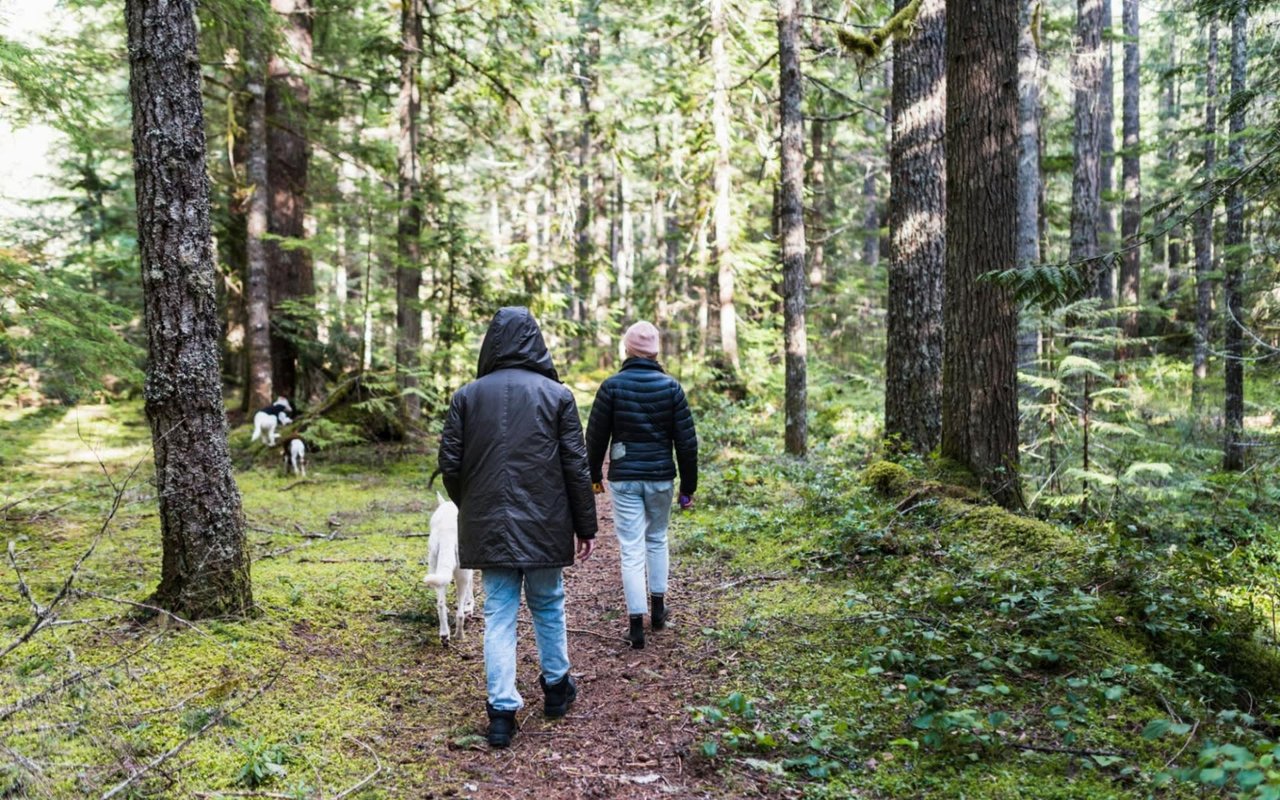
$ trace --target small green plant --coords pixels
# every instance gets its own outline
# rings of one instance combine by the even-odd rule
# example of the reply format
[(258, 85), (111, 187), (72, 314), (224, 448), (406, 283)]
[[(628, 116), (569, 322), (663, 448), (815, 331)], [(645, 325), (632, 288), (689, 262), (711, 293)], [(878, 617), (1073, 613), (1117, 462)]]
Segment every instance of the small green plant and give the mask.
[(235, 781), (251, 789), (262, 786), (277, 778), (284, 778), (287, 774), (286, 766), (291, 760), (291, 752), (287, 745), (280, 743), (270, 743), (263, 737), (254, 737), (238, 742), (243, 759)]

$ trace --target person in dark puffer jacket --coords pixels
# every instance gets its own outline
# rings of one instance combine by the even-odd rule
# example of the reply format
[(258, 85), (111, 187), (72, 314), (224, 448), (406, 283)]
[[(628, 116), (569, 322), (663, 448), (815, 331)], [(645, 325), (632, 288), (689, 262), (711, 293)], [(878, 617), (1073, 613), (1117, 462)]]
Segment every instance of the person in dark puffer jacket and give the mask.
[(459, 561), (462, 568), (481, 570), (485, 596), (485, 652), (490, 746), (506, 747), (516, 732), (516, 712), (524, 705), (516, 684), (517, 615), (522, 584), (530, 610), (539, 652), (545, 716), (563, 717), (578, 690), (569, 674), (562, 569), (573, 564), (575, 554), (584, 561), (592, 552), (597, 520), (581, 424), (573, 394), (560, 382), (536, 320), (527, 308), (511, 307), (499, 310), (490, 324), (481, 349), (476, 380), (454, 393), (440, 441), (438, 465), (447, 493), (459, 508)]
[(618, 373), (605, 380), (597, 393), (588, 423), (587, 448), (594, 491), (603, 492), (603, 463), (607, 451), (610, 461), (608, 477), (614, 510), (615, 527), (620, 546), (622, 579), (629, 617), (628, 639), (634, 649), (644, 648), (646, 572), (651, 626), (654, 631), (662, 630), (670, 614), (665, 601), (669, 568), (668, 528), (675, 479), (679, 474), (679, 503), (682, 509), (691, 509), (697, 485), (698, 444), (694, 421), (681, 385), (658, 364), (659, 331), (649, 322), (637, 322), (628, 329), (623, 340), (627, 357)]

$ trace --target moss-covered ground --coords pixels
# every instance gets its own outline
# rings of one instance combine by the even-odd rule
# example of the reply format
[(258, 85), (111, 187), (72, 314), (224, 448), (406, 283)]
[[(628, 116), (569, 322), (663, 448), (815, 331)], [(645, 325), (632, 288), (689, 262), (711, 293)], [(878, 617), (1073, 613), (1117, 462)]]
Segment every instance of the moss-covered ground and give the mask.
[[(112, 498), (135, 463), (144, 464), (51, 626), (0, 659), (0, 797), (96, 798), (143, 769), (146, 774), (117, 797), (241, 796), (389, 798), (439, 796), (721, 796), (1075, 798), (1221, 795), (1264, 797), (1280, 782), (1269, 757), (1280, 672), (1265, 585), (1268, 558), (1240, 555), (1166, 526), (1158, 542), (1133, 513), (1072, 524), (1012, 515), (984, 504), (947, 465), (923, 458), (878, 464), (873, 390), (843, 390), (814, 420), (817, 446), (805, 464), (779, 457), (780, 415), (767, 406), (698, 404), (704, 471), (696, 511), (679, 517), (673, 532), (684, 615), (668, 640), (633, 658), (618, 643), (622, 605), (606, 568), (574, 592), (580, 652), (575, 667), (594, 690), (564, 725), (541, 725), (535, 715), (518, 747), (499, 758), (479, 744), (484, 696), (478, 621), (447, 650), (438, 643), (434, 599), (421, 585), (428, 515), (435, 504), (430, 439), (412, 447), (351, 447), (313, 454), (309, 479), (284, 476), (274, 452), (249, 444), (247, 427), (231, 432), (252, 549), (256, 618), (188, 624), (138, 608), (155, 586), (161, 555), (145, 425), (139, 404), (2, 410), (0, 525), (36, 603), (49, 603), (101, 527)], [(1260, 518), (1267, 510), (1237, 485), (1152, 511), (1150, 520), (1193, 519), (1220, 504)], [(0, 600), (0, 649), (23, 635), (35, 618), (10, 564)], [(625, 725), (635, 755), (595, 753)], [(1269, 549), (1262, 525), (1248, 552)], [(523, 773), (536, 787), (502, 780)]]

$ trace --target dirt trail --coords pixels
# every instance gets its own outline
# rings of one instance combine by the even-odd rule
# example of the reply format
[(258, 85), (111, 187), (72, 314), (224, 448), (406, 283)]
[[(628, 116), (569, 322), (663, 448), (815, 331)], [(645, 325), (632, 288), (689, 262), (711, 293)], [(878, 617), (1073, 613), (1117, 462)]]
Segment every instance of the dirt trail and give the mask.
[[(566, 571), (569, 650), (580, 697), (564, 720), (550, 722), (543, 717), (536, 648), (527, 610), (521, 609), (518, 685), (527, 705), (520, 713), (521, 730), (509, 750), (491, 750), (475, 736), (485, 730), (482, 641), (483, 617), (478, 615), (463, 641), (452, 646), (466, 680), (451, 684), (450, 697), (435, 697), (434, 709), (448, 718), (448, 760), (460, 780), (448, 782), (461, 796), (555, 798), (671, 798), (741, 797), (755, 795), (756, 786), (725, 786), (725, 778), (689, 759), (698, 739), (685, 708), (703, 696), (718, 672), (716, 657), (699, 630), (714, 621), (714, 582), (693, 572), (685, 561), (675, 557), (669, 597), (674, 610), (670, 626), (659, 634), (648, 631), (645, 650), (631, 651), (625, 638), (626, 617), (611, 506), (606, 495), (596, 497), (601, 525), (596, 550), (590, 560)], [(412, 709), (404, 708), (399, 715), (405, 725), (387, 733), (405, 757), (438, 745), (410, 740), (416, 735), (438, 740), (444, 731), (429, 732), (412, 724)], [(441, 668), (440, 660), (426, 657), (417, 669), (423, 672)], [(439, 685), (439, 675), (413, 674), (405, 677)], [(442, 789), (439, 782), (413, 788), (425, 795)]]

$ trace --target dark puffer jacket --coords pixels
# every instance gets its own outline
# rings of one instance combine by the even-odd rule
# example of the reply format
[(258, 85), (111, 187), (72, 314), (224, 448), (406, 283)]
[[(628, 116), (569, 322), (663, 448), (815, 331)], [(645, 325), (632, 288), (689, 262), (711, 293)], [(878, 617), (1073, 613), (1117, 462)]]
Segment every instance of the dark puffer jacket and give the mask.
[(576, 404), (570, 390), (561, 384), (535, 319), (526, 308), (503, 308), (494, 317), (481, 348), (477, 379), (454, 393), (440, 443), (438, 464), (446, 491), (459, 507), (459, 561), (463, 569), (566, 567), (574, 562), (574, 537), (589, 539), (596, 535), (597, 523), (583, 435)]
[(610, 456), (609, 481), (639, 480), (658, 481), (675, 479), (678, 460), (681, 494), (691, 495), (696, 491), (698, 443), (693, 418), (681, 386), (652, 359), (634, 357), (626, 360), (619, 372), (604, 381), (597, 393), (588, 423), (587, 444), (592, 480), (600, 483), (606, 451)]

